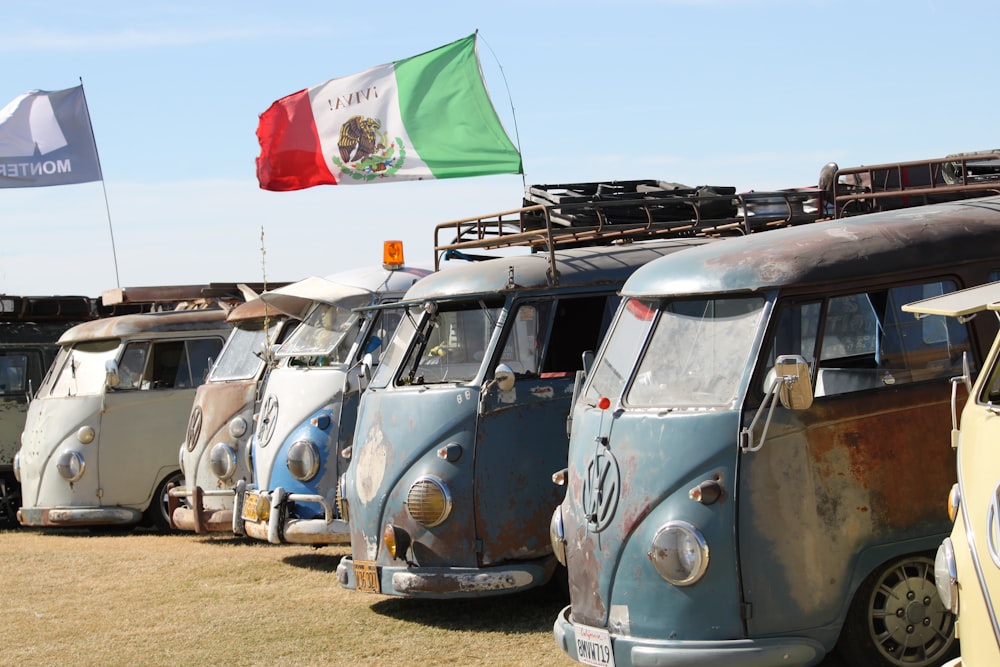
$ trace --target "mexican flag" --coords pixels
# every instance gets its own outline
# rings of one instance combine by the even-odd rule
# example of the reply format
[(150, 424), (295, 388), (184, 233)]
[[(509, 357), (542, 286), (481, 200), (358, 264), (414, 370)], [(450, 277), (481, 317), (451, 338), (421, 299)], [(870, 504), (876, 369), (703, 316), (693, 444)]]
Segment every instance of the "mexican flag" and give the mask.
[(289, 191), (324, 185), (449, 178), (522, 172), (521, 157), (505, 131), (490, 100), (481, 74), (474, 34), (423, 54), (372, 68), (358, 74), (337, 78), (276, 100), (260, 117), (257, 135), (262, 150), (257, 160), (257, 177), (262, 190)]

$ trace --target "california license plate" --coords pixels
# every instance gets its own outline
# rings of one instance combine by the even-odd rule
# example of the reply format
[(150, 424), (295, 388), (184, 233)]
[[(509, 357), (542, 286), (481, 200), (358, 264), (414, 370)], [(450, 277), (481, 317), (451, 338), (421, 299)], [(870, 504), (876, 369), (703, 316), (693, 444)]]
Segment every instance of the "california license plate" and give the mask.
[(354, 570), (356, 590), (366, 592), (380, 593), (380, 580), (376, 564), (372, 561), (354, 561)]
[(242, 520), (256, 522), (262, 519), (261, 507), (266, 503), (269, 508), (269, 502), (267, 498), (255, 492), (249, 491), (245, 494), (241, 515)]
[(614, 667), (614, 657), (609, 632), (603, 629), (574, 624), (577, 654), (577, 659), (582, 663), (596, 667)]

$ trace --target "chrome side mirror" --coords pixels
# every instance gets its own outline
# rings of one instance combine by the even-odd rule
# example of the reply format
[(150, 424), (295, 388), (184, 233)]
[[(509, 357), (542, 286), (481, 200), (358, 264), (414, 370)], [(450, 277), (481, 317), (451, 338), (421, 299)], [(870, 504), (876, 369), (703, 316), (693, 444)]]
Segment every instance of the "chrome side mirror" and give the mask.
[(779, 388), (779, 400), (785, 409), (796, 410), (804, 410), (810, 408), (813, 401), (813, 391), (809, 366), (803, 357), (795, 355), (782, 355), (777, 358), (775, 365), (775, 376), (782, 379)]
[(113, 388), (119, 386), (120, 382), (119, 371), (117, 361), (113, 359), (110, 359), (105, 362), (105, 368), (106, 376), (105, 383), (107, 387)]
[(514, 388), (515, 382), (515, 376), (511, 368), (505, 364), (501, 364), (496, 367), (494, 374), (494, 379), (499, 389), (504, 392), (509, 392)]
[(361, 381), (364, 388), (370, 383), (373, 373), (372, 369), (373, 367), (373, 355), (369, 352), (362, 357), (360, 371)]

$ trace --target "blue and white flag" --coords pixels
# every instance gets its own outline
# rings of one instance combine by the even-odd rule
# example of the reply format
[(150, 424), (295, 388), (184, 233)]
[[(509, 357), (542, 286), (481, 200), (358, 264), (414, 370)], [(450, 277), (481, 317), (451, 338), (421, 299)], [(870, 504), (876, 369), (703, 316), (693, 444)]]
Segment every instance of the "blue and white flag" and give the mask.
[(20, 95), (0, 110), (0, 188), (34, 187), (82, 183), (103, 180), (85, 97), (82, 86), (56, 91), (36, 90)]

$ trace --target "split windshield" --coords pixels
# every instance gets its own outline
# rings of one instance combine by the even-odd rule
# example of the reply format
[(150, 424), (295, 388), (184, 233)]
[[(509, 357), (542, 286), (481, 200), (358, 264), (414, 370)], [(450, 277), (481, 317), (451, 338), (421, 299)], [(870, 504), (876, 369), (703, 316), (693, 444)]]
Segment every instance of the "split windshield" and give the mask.
[[(425, 318), (417, 329), (401, 325), (396, 335), (410, 335), (415, 341), (405, 359), (398, 380), (399, 384), (423, 384), (468, 382), (476, 378), (487, 352), (488, 346), (501, 311), (500, 306), (488, 307), (483, 301), (442, 310)], [(410, 316), (415, 317), (420, 313), (411, 309)]]
[(210, 374), (209, 381), (216, 382), (252, 379), (258, 375), (264, 363), (263, 354), (267, 345), (274, 343), (279, 321), (270, 318), (268, 329), (263, 328), (263, 321), (241, 322), (234, 328)]
[(351, 308), (366, 305), (369, 299), (365, 298), (362, 302), (340, 306), (317, 304), (307, 315), (303, 321), (281, 346), (276, 354), (282, 357), (294, 357), (291, 365), (310, 366), (327, 366), (345, 364), (350, 360), (351, 350), (357, 339), (363, 320), (357, 313), (352, 312)]
[(55, 397), (98, 395), (104, 392), (106, 377), (106, 362), (115, 359), (121, 343), (119, 339), (85, 341), (70, 347), (61, 347), (53, 364), (54, 379), (49, 390), (41, 389), (40, 394)]
[(590, 403), (602, 397), (621, 398), (629, 375), (635, 375), (624, 397), (626, 404), (636, 407), (703, 407), (728, 405), (735, 399), (764, 310), (765, 299), (758, 297), (732, 297), (716, 299), (699, 299), (658, 302), (650, 300), (631, 299), (627, 301), (600, 357), (597, 361), (584, 395)]

